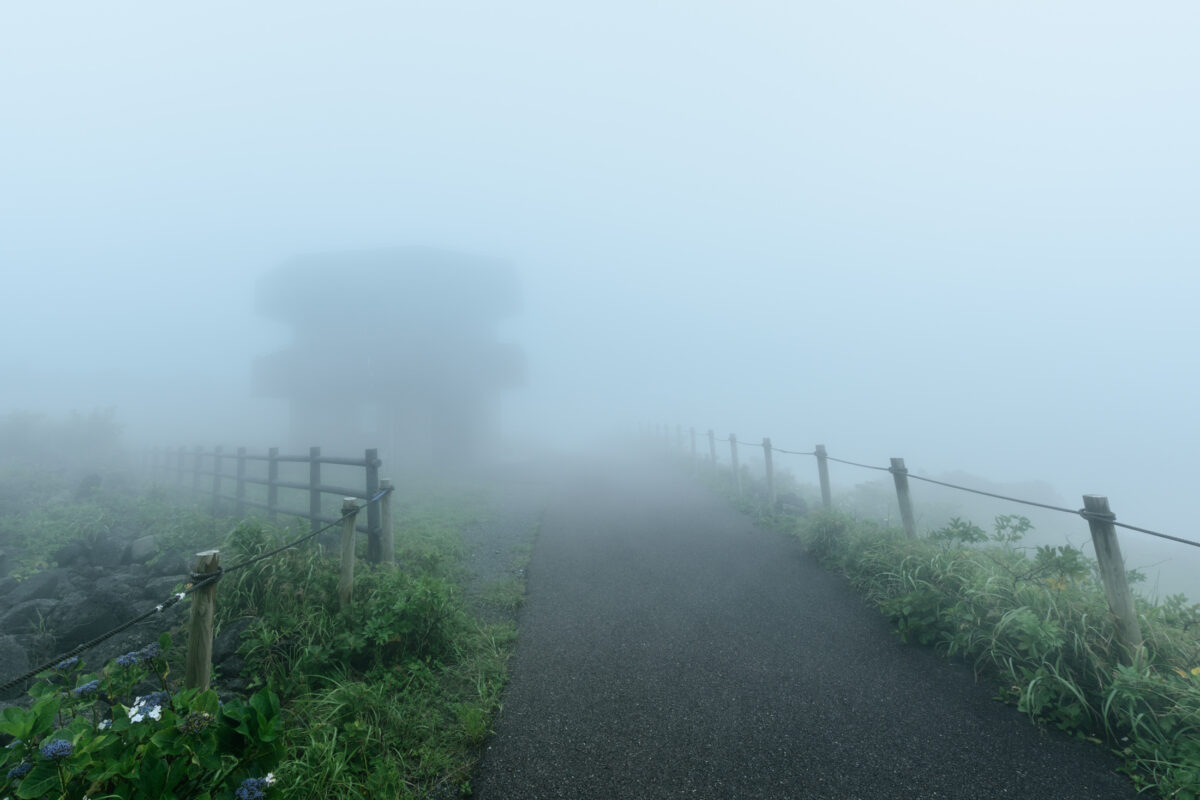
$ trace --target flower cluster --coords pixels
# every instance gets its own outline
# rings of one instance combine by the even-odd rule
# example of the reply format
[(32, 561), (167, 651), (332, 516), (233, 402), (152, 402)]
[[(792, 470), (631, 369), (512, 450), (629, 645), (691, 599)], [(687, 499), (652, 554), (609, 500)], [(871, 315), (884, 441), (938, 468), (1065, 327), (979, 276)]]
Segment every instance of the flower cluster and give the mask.
[(92, 680), (73, 689), (72, 692), (76, 697), (84, 697), (96, 693), (99, 689), (99, 680)]
[(80, 659), (77, 657), (72, 657), (59, 662), (55, 667), (55, 669), (63, 671), (69, 670), (79, 664)]
[(7, 776), (9, 780), (22, 777), (32, 770), (33, 764), (28, 761), (23, 761), (8, 771)]
[(235, 793), (236, 800), (263, 800), (266, 795), (265, 790), (276, 781), (273, 773), (269, 773), (263, 778), (249, 778), (243, 781)]
[(182, 733), (189, 735), (197, 735), (209, 727), (212, 723), (214, 719), (213, 715), (205, 712), (191, 712), (184, 717), (177, 726)]
[(56, 739), (42, 745), (40, 749), (41, 755), (45, 758), (51, 760), (61, 760), (67, 758), (73, 753), (74, 747), (72, 743), (63, 739)]
[(157, 642), (153, 642), (139, 650), (129, 652), (117, 657), (115, 661), (120, 667), (131, 667), (140, 663), (145, 663), (153, 660), (161, 655), (161, 648)]
[(147, 718), (160, 721), (162, 713), (162, 706), (170, 701), (170, 696), (165, 692), (157, 692), (144, 696), (136, 697), (134, 704), (127, 711), (130, 721), (134, 723), (142, 722)]

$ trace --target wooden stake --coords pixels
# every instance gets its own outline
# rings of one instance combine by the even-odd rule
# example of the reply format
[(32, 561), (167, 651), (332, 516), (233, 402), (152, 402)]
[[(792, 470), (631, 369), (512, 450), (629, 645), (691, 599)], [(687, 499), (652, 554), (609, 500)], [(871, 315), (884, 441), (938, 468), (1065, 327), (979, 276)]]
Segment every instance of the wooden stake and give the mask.
[(359, 507), (355, 499), (347, 496), (343, 501), (342, 511), (343, 517), (341, 535), (341, 570), (339, 582), (339, 599), (341, 608), (346, 609), (351, 605), (355, 559), (355, 534), (356, 518)]
[[(216, 582), (190, 593), (192, 601), (190, 616), (185, 673), (185, 688), (207, 690), (210, 683)], [(211, 550), (197, 553), (193, 571), (199, 575), (216, 573), (219, 566), (219, 550)]]
[(828, 510), (832, 509), (831, 492), (829, 477), (826, 447), (822, 444), (815, 445), (815, 451), (817, 459), (822, 501), (824, 509)]
[(776, 492), (773, 471), (773, 461), (771, 441), (769, 437), (764, 437), (762, 444), (764, 452), (767, 489), (767, 496), (768, 508), (774, 510), (776, 501)]
[(268, 514), (270, 521), (275, 522), (277, 518), (278, 503), (279, 451), (278, 447), (271, 447), (268, 452)]
[(321, 448), (317, 446), (310, 446), (309, 451), (309, 506), (310, 532), (314, 533), (322, 527), (319, 518), (321, 514), (321, 504), (322, 494), (319, 488), (321, 484)]
[(907, 537), (911, 539), (916, 537), (915, 523), (907, 477), (907, 471), (903, 458), (891, 458), (891, 472), (893, 476), (904, 529)]
[(1129, 588), (1123, 559), (1113, 524), (1115, 516), (1110, 510), (1108, 498), (1104, 496), (1084, 495), (1084, 512), (1089, 525), (1108, 604), (1113, 617), (1118, 641), (1122, 647), (1124, 664), (1133, 664), (1142, 645), (1143, 641), (1132, 594)]
[(394, 538), (392, 508), (393, 483), (391, 479), (380, 479), (380, 489), (388, 491), (381, 499), (382, 537), (383, 563), (390, 565), (395, 565)]
[[(379, 503), (375, 502), (368, 505), (367, 510), (367, 534), (368, 538), (367, 549), (367, 559), (369, 563), (379, 563), (381, 559), (381, 520)], [(368, 501), (373, 498), (379, 493), (379, 469), (382, 463), (378, 457), (378, 449), (367, 449), (365, 453), (366, 471), (366, 493)]]
[(742, 488), (740, 472), (738, 460), (737, 439), (735, 434), (731, 433), (729, 437), (731, 452), (731, 458), (733, 475), (738, 495), (741, 496), (742, 492)]

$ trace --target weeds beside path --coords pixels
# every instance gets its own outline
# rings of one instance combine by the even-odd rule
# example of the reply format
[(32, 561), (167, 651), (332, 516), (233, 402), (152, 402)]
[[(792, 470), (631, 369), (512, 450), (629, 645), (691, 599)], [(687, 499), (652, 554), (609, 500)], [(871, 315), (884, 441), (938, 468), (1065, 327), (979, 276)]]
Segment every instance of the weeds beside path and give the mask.
[(528, 590), (503, 710), (472, 786), (482, 800), (550, 798), (984, 798), (1007, 797), (1117, 798), (1136, 796), (1118, 761), (1101, 749), (1033, 726), (1017, 710), (992, 700), (992, 688), (976, 684), (970, 668), (941, 660), (934, 652), (901, 644), (878, 611), (866, 605), (839, 577), (822, 569), (795, 541), (760, 530), (705, 489), (670, 471), (626, 464), (581, 466), (561, 473), (562, 487), (548, 507), (528, 570)]

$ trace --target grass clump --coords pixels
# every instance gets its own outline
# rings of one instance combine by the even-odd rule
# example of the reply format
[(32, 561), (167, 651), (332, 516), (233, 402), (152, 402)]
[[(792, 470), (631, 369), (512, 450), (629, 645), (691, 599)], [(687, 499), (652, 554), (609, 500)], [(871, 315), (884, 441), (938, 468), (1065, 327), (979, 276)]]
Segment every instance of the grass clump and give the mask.
[[(1200, 799), (1200, 604), (1191, 604), (1180, 594), (1158, 603), (1137, 596), (1144, 645), (1135, 654), (1124, 653), (1118, 643), (1095, 563), (1070, 546), (1025, 548), (1018, 545), (1031, 526), (1024, 516), (997, 516), (992, 533), (958, 518), (923, 539), (907, 539), (901, 531), (833, 512), (820, 512), (796, 522), (794, 531), (811, 553), (842, 573), (890, 618), (905, 641), (936, 647), (946, 655), (965, 658), (997, 682), (1000, 696), (1034, 718), (1088, 740), (1105, 743), (1125, 760), (1126, 770), (1140, 788), (1154, 788), (1164, 797), (1186, 800)], [(1131, 583), (1141, 577), (1130, 572)]]
[[(498, 706), (515, 629), (511, 622), (483, 623), (469, 611), (462, 589), (460, 511), (440, 515), (426, 507), (397, 533), (397, 567), (358, 565), (352, 606), (339, 608), (337, 563), (317, 547), (292, 548), (226, 577), (218, 606), (220, 622), (251, 616), (240, 650), (253, 686), (269, 689), (280, 697), (285, 721), (282, 737), (288, 756), (276, 770), (282, 794), (290, 798), (365, 797), (410, 798), (469, 794), (469, 776)], [(222, 551), (234, 563), (282, 545), (291, 533), (259, 523), (243, 523), (231, 534)]]

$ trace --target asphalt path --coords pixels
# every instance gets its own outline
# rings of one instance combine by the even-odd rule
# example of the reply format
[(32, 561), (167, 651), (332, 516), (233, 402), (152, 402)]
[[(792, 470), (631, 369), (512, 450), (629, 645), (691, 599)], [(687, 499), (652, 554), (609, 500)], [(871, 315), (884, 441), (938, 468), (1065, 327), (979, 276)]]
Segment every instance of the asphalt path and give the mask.
[(528, 568), (527, 597), (502, 712), (472, 784), (480, 800), (695, 798), (910, 799), (914, 798), (1132, 798), (1137, 796), (1115, 758), (1102, 748), (1036, 727), (1016, 710), (995, 700), (995, 687), (976, 682), (970, 667), (942, 660), (930, 650), (902, 644), (878, 611), (866, 605), (842, 580), (805, 555), (793, 539), (759, 529), (692, 478), (665, 468), (621, 463), (562, 469)]

